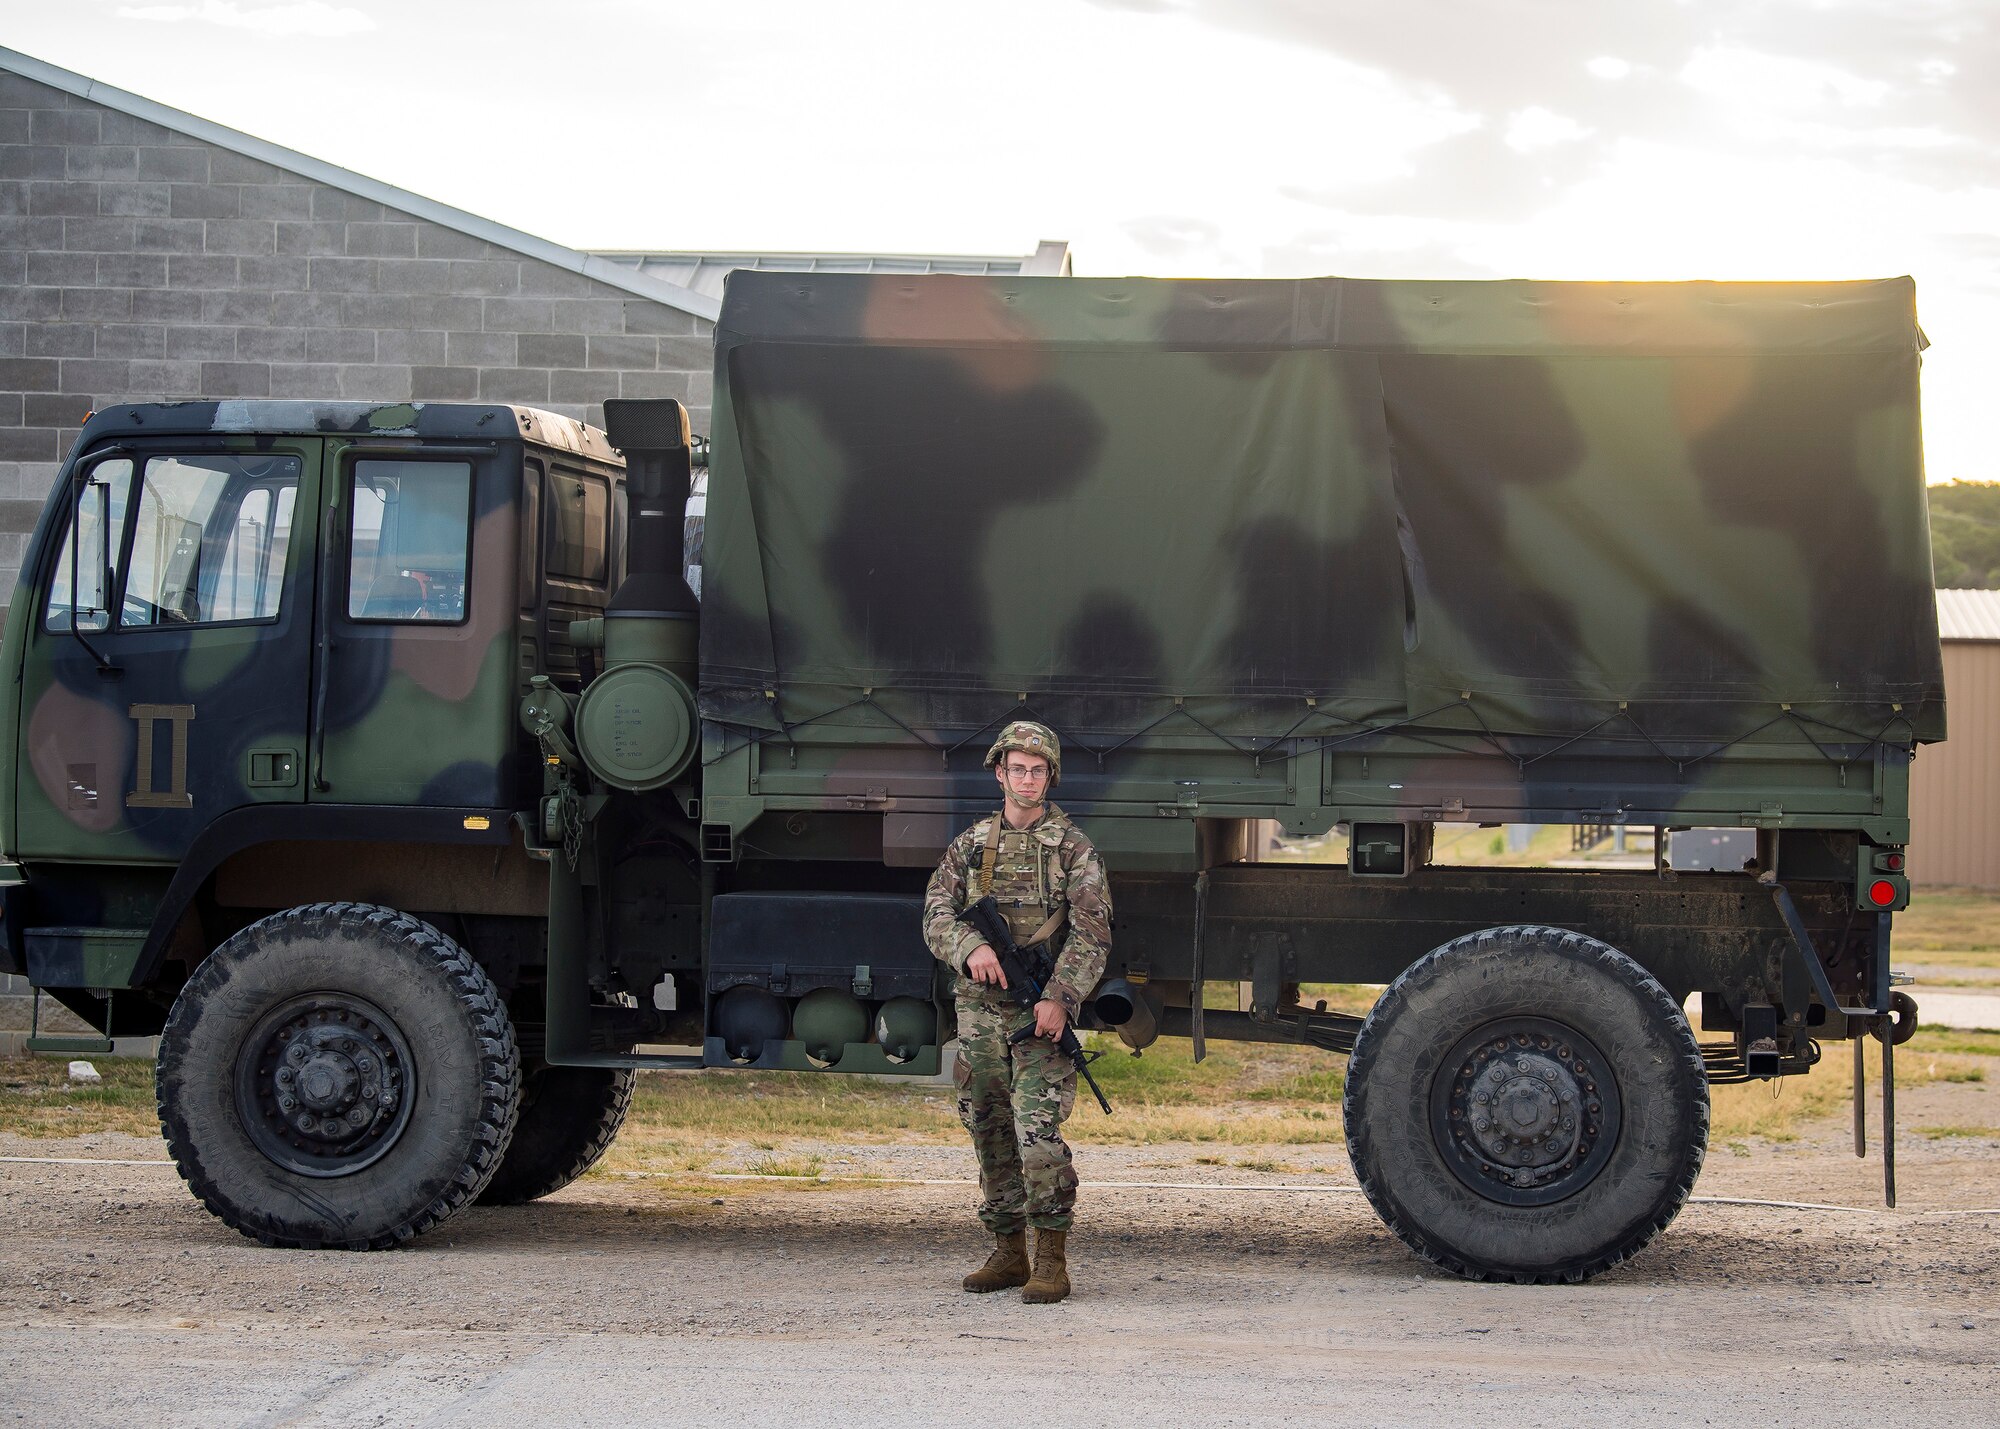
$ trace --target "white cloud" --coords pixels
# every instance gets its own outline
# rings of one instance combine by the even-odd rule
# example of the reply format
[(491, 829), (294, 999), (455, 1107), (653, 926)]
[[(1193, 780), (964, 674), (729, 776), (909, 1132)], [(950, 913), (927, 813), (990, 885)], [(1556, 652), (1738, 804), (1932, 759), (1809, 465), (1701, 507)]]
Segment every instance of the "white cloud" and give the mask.
[(1628, 61), (1618, 57), (1609, 55), (1599, 55), (1587, 61), (1585, 67), (1588, 73), (1598, 79), (1612, 81), (1626, 79), (1633, 71), (1633, 65)]
[(1504, 138), (1508, 146), (1521, 153), (1531, 153), (1578, 141), (1588, 136), (1593, 131), (1568, 116), (1562, 115), (1541, 106), (1528, 106), (1509, 115)]
[(1712, 46), (1697, 50), (1679, 74), (1683, 82), (1710, 98), (1758, 109), (1799, 111), (1831, 103), (1844, 107), (1876, 107), (1889, 97), (1891, 87), (1885, 82), (1865, 79), (1834, 65), (1729, 46)]
[(361, 10), (327, 3), (323, 0), (297, 0), (293, 3), (243, 6), (228, 0), (203, 0), (198, 4), (171, 4), (119, 8), (118, 18), (163, 23), (193, 22), (272, 35), (335, 38), (376, 30), (376, 21)]

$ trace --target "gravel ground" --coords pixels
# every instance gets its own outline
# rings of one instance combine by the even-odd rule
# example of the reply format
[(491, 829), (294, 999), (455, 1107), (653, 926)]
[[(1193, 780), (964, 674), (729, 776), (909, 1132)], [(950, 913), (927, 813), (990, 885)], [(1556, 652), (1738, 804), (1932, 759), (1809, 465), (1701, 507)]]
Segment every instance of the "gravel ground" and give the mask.
[[(1879, 1162), (1852, 1159), (1843, 1126), (1829, 1124), (1799, 1143), (1712, 1154), (1697, 1195), (1819, 1201), (1855, 1208), (1838, 1212), (1696, 1201), (1644, 1255), (1580, 1288), (1469, 1285), (1431, 1272), (1386, 1233), (1352, 1187), (1341, 1148), (1088, 1147), (1070, 1302), (1051, 1308), (959, 1293), (955, 1281), (983, 1252), (970, 1212), (969, 1153), (945, 1146), (785, 1146), (825, 1157), (828, 1184), (593, 1176), (533, 1208), (470, 1211), (405, 1251), (369, 1255), (264, 1250), (228, 1231), (194, 1204), (152, 1140), (107, 1134), (60, 1142), (0, 1136), (0, 1157), (89, 1159), (87, 1164), (0, 1160), (0, 1413), (31, 1424), (468, 1424), (495, 1420), (761, 1427), (784, 1417), (956, 1426), (1021, 1413), (1046, 1426), (1133, 1422), (1434, 1424), (1493, 1414), (1534, 1422), (1758, 1424), (1804, 1421), (1960, 1425), (1991, 1422), (2000, 1385), (2000, 1215), (1970, 1213), (2000, 1205), (2000, 1139), (1906, 1137), (1898, 1211), (1879, 1208)], [(1902, 1098), (1906, 1125), (1994, 1125), (1994, 1088), (1973, 1084), (1913, 1088)], [(1275, 1173), (1201, 1162), (1216, 1155), (1278, 1163)], [(851, 1183), (855, 1174), (949, 1181), (943, 1185)]]

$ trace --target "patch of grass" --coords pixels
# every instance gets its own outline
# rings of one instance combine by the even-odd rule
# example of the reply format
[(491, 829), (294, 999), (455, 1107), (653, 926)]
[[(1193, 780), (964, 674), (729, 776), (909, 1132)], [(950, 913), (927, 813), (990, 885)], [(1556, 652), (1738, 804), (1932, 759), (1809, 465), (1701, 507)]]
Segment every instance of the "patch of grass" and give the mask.
[(1257, 1088), (1246, 1093), (1246, 1099), (1255, 1102), (1280, 1102), (1304, 1105), (1311, 1109), (1339, 1107), (1344, 1094), (1345, 1064), (1330, 1064), (1325, 1066), (1301, 1071), (1282, 1082)]
[(1339, 1144), (1343, 1139), (1339, 1114), (1252, 1110), (1244, 1108), (1126, 1108), (1115, 1103), (1116, 1115), (1104, 1118), (1093, 1103), (1086, 1101), (1065, 1127), (1065, 1136), (1074, 1143), (1142, 1145), (1176, 1142), (1233, 1145), (1302, 1145)]
[(712, 1148), (691, 1146), (635, 1128), (629, 1120), (626, 1129), (590, 1173), (594, 1175), (624, 1172), (663, 1173), (693, 1173), (711, 1169), (717, 1154)]
[[(1917, 1075), (1911, 1079), (1918, 1081), (1939, 1081), (1949, 1083), (1978, 1083), (1986, 1081), (1986, 1072), (1983, 1066), (1967, 1063), (1961, 1059), (1953, 1059), (1949, 1062), (1933, 1060), (1927, 1064), (1920, 1064)], [(1905, 1064), (1898, 1067), (1897, 1080), (1902, 1081), (1910, 1072)]]
[(1711, 1142), (1744, 1142), (1753, 1136), (1776, 1142), (1797, 1140), (1800, 1126), (1829, 1115), (1845, 1101), (1849, 1088), (1822, 1066), (1810, 1074), (1775, 1079), (1768, 1083), (1757, 1082), (1711, 1087)]
[(88, 1058), (104, 1080), (97, 1086), (70, 1084), (67, 1075), (68, 1056), (25, 1056), (0, 1059), (0, 1130), (37, 1138), (59, 1138), (113, 1130), (140, 1136), (158, 1136), (159, 1128), (154, 1091), (154, 1067), (149, 1059), (100, 1057)]
[(1905, 1054), (1940, 1053), (1994, 1057), (2000, 1057), (2000, 1033), (1990, 1032), (1921, 1028), (1902, 1050)]
[[(1796, 1141), (1802, 1125), (1845, 1111), (1852, 1099), (1851, 1065), (1844, 1045), (1829, 1046), (1825, 1060), (1807, 1075), (1711, 1088), (1711, 1145), (1755, 1136), (1774, 1141)], [(1896, 1078), (1899, 1088), (1942, 1082), (1981, 1082), (1987, 1074), (1982, 1063), (1960, 1056), (1942, 1054), (1917, 1058), (1906, 1057), (1898, 1061)], [(1872, 1096), (1878, 1084), (1871, 1062), (1868, 1082)]]
[(812, 1154), (796, 1157), (762, 1156), (746, 1164), (745, 1169), (750, 1174), (779, 1177), (816, 1178), (824, 1173), (823, 1159), (818, 1155)]
[[(1179, 1039), (1162, 1040), (1135, 1058), (1111, 1036), (1085, 1035), (1086, 1047), (1106, 1050), (1092, 1065), (1092, 1072), (1114, 1103), (1152, 1106), (1223, 1105), (1294, 1084), (1301, 1074), (1344, 1068), (1344, 1062), (1332, 1054), (1281, 1044), (1211, 1041), (1205, 1061), (1195, 1063), (1190, 1042)], [(1325, 1093), (1302, 1086), (1284, 1096), (1285, 1100), (1321, 1099)], [(1331, 1095), (1337, 1107), (1339, 1094), (1337, 1086)]]
[(1312, 983), (1300, 985), (1300, 1004), (1310, 1008), (1323, 999), (1327, 1011), (1345, 1013), (1357, 1016), (1366, 1016), (1385, 989), (1386, 984), (1340, 983)]
[(832, 1138), (860, 1141), (931, 1139), (947, 1134), (961, 1135), (949, 1089), (818, 1073), (676, 1072), (651, 1071), (640, 1074), (627, 1126), (673, 1144), (709, 1137), (741, 1138), (766, 1151), (794, 1138)]
[[(1218, 1041), (1199, 1065), (1186, 1041), (1163, 1041), (1136, 1058), (1110, 1037), (1086, 1037), (1087, 1044), (1109, 1049), (1091, 1068), (1116, 1108), (1114, 1117), (1104, 1118), (1083, 1088), (1066, 1131), (1076, 1142), (1100, 1144), (1215, 1143), (1230, 1145), (1339, 1143), (1341, 1136), (1339, 1108), (1344, 1062), (1309, 1048)], [(809, 1073), (650, 1073), (641, 1074), (627, 1126), (606, 1162), (609, 1170), (700, 1170), (714, 1165), (702, 1143), (734, 1139), (775, 1157), (787, 1141), (805, 1138), (859, 1143), (920, 1142), (955, 1144), (963, 1138), (951, 1089), (925, 1084), (896, 1084)]]
[(2000, 1138), (2000, 1128), (1981, 1126), (1959, 1125), (1939, 1125), (1935, 1126), (1921, 1126), (1917, 1128), (1920, 1134), (1931, 1140), (1958, 1139), (1991, 1139)]
[(1906, 911), (1895, 917), (1894, 946), (1896, 962), (2000, 969), (2000, 895), (1958, 888), (1920, 888)]
[(1337, 1143), (1341, 1141), (1340, 1102), (1345, 1060), (1307, 1047), (1214, 1041), (1204, 1062), (1194, 1063), (1190, 1043), (1177, 1040), (1160, 1042), (1136, 1059), (1116, 1049), (1093, 1064), (1093, 1071), (1116, 1109), (1113, 1118), (1102, 1117), (1084, 1090), (1065, 1133), (1078, 1142), (1144, 1144), (1171, 1141), (1216, 1142), (1232, 1145)]

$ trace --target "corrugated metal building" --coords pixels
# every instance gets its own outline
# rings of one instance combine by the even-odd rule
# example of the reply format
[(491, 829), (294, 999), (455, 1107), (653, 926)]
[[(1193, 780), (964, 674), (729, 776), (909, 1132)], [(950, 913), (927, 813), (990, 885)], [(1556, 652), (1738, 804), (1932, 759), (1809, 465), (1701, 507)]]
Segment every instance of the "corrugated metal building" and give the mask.
[(2000, 889), (2000, 590), (1939, 590), (1937, 595), (1950, 735), (1944, 744), (1921, 747), (1913, 767), (1911, 869), (1914, 880), (1923, 884)]

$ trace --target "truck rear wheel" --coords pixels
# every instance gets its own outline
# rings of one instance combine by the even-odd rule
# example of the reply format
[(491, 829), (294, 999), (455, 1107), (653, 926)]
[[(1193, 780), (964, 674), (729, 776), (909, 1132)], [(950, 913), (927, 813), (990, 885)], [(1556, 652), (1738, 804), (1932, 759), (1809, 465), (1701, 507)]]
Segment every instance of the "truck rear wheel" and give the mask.
[(543, 1065), (523, 1077), (518, 1116), (513, 1136), (496, 1172), (478, 1199), (482, 1205), (509, 1205), (525, 1203), (553, 1193), (579, 1177), (601, 1158), (615, 1139), (625, 1120), (636, 1084), (636, 1071), (628, 1068), (557, 1067)]
[(157, 1084), (160, 1118), (171, 1156), (196, 1197), (226, 1224), (270, 1246), (381, 1249), (402, 1243), (443, 1221), (479, 1194), (500, 1163), (515, 1122), (520, 1070), (511, 1022), (492, 982), (463, 949), (428, 924), (384, 906), (324, 902), (265, 917), (229, 939), (204, 962), (182, 990), (162, 1032)]
[(1461, 1277), (1535, 1283), (1580, 1282), (1641, 1250), (1682, 1209), (1702, 1165), (1709, 1126), (1708, 1090), (1701, 1055), (1685, 1018), (1665, 988), (1626, 954), (1579, 933), (1544, 927), (1502, 927), (1455, 939), (1412, 965), (1380, 998), (1357, 1037), (1345, 1091), (1345, 1129), (1357, 1180), (1384, 1222), (1417, 1253)]

